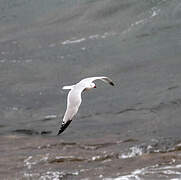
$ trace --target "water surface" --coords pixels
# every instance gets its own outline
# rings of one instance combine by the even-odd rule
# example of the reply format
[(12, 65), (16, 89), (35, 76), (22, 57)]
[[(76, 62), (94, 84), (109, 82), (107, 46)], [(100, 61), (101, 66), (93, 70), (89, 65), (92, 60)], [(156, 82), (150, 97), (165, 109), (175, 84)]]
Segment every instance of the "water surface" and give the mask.
[[(181, 179), (180, 156), (180, 131), (181, 127), (180, 118), (181, 99), (180, 95), (181, 75), (180, 71), (181, 63), (180, 59), (181, 55), (180, 49), (181, 45), (181, 1), (158, 0), (148, 1), (140, 0), (114, 1), (104, 0), (93, 1), (87, 0), (66, 1), (54, 0), (50, 1), (44, 0), (5, 0), (0, 2), (0, 111), (0, 142), (2, 158), (0, 164), (0, 179), (10, 179), (14, 177), (18, 179), (122, 179)], [(57, 138), (56, 134), (66, 108), (66, 91), (61, 90), (61, 86), (72, 84), (83, 78), (98, 75), (109, 76), (117, 84), (114, 88), (97, 81), (97, 88), (83, 95), (83, 101), (76, 117), (64, 134)]]

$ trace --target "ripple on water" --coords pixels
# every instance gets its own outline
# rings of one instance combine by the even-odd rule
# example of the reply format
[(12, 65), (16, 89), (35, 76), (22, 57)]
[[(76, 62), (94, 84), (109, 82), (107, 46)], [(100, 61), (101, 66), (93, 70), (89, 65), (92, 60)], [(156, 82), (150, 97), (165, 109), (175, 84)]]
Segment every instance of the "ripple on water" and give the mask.
[(78, 176), (79, 174), (79, 172), (78, 171), (72, 172), (66, 172), (52, 171), (47, 171), (46, 173), (40, 176), (39, 180), (60, 180), (60, 178), (66, 178), (68, 176)]
[(75, 162), (86, 161), (84, 160), (87, 160), (82, 157), (70, 156), (59, 156), (54, 159), (49, 161), (49, 163), (63, 163), (68, 161)]
[(138, 169), (134, 171), (130, 174), (123, 176), (119, 176), (121, 177), (114, 178), (114, 180), (131, 180), (129, 179), (137, 180), (147, 178), (149, 178), (147, 177), (155, 179), (157, 178), (161, 179), (162, 178), (166, 180), (167, 179), (174, 179), (181, 178), (181, 164), (176, 165), (166, 166), (160, 167), (157, 163), (157, 165), (152, 166), (140, 169)]

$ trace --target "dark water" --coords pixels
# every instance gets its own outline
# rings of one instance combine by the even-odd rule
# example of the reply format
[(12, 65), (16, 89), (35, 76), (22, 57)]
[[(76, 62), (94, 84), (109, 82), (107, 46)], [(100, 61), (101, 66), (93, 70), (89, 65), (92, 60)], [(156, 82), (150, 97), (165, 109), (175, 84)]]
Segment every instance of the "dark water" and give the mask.
[[(181, 130), (181, 58), (181, 0), (153, 0), (149, 1), (143, 0), (76, 0), (72, 1), (56, 0), (1, 0), (0, 5), (0, 131), (1, 158), (0, 163), (0, 179), (103, 179), (108, 180), (115, 179), (120, 180), (131, 179), (181, 179), (181, 161), (180, 156)], [(97, 75), (109, 76), (117, 84), (114, 88), (97, 81), (98, 88), (83, 95), (83, 102), (75, 120), (71, 124), (69, 128), (59, 137), (55, 136), (65, 110), (67, 93), (61, 90), (61, 86), (72, 84), (83, 78)]]

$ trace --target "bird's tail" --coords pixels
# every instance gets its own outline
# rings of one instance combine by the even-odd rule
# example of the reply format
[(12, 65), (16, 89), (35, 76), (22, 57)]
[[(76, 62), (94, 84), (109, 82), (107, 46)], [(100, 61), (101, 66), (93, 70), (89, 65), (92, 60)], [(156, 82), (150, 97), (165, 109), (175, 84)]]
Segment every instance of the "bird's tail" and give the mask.
[(72, 120), (68, 120), (67, 122), (62, 122), (60, 129), (57, 135), (61, 134), (64, 130), (68, 127)]
[(75, 86), (73, 85), (69, 85), (71, 86), (63, 86), (62, 89), (66, 90), (67, 89), (71, 89)]

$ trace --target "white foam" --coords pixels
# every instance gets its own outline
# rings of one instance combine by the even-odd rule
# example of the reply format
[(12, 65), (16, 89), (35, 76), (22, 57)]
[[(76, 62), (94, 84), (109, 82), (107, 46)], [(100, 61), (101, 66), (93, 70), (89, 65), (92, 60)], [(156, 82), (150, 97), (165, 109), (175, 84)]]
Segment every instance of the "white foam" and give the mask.
[(102, 34), (97, 34), (91, 35), (85, 38), (82, 38), (78, 39), (75, 37), (74, 37), (70, 40), (66, 40), (61, 43), (63, 45), (71, 44), (80, 43), (87, 40), (93, 40), (100, 39), (104, 39), (110, 36), (113, 36), (117, 34), (118, 33), (114, 32), (110, 31), (112, 32), (105, 32)]
[(91, 35), (90, 34), (89, 39), (97, 39), (101, 36), (97, 34), (93, 35)]
[(161, 10), (161, 9), (156, 8), (158, 7), (153, 7), (149, 12), (149, 16), (145, 18), (139, 20), (133, 23), (125, 30), (120, 34), (124, 34), (123, 35), (129, 32), (135, 27), (139, 25), (143, 25), (149, 22), (149, 20), (155, 17), (155, 16), (159, 15), (159, 14)]
[(47, 115), (43, 118), (48, 119), (53, 119), (57, 118), (57, 115), (51, 114), (53, 115)]
[(142, 19), (138, 21), (137, 21), (133, 24), (132, 25), (132, 26), (141, 24), (145, 24), (143, 23), (147, 20), (146, 19)]
[(24, 177), (29, 178), (27, 179), (32, 179), (34, 177), (38, 177), (39, 175), (39, 173), (32, 173), (24, 172)]
[[(41, 180), (50, 180), (48, 179), (53, 180), (61, 180), (59, 179), (63, 178), (64, 175), (66, 175), (66, 172), (52, 171), (47, 171), (45, 174), (41, 175), (42, 176), (38, 179)], [(70, 174), (74, 176), (80, 175), (79, 174), (79, 172), (77, 171), (73, 172), (68, 172), (68, 174)]]
[(100, 36), (103, 40), (104, 39), (110, 36), (116, 35), (116, 33), (114, 32), (105, 32), (104, 34)]
[(29, 156), (28, 158), (24, 160), (24, 164), (25, 162), (24, 166), (25, 166), (29, 169), (30, 169), (33, 167), (31, 166), (37, 164), (37, 162), (30, 161), (32, 160), (32, 156)]
[(39, 163), (39, 162), (46, 161), (47, 161), (49, 157), (49, 153), (47, 153), (44, 157), (38, 160), (34, 161), (33, 162), (33, 157), (32, 156), (28, 156), (24, 161), (24, 166), (28, 168), (26, 169), (30, 169), (28, 170), (32, 169), (32, 165), (33, 166)]
[(141, 156), (143, 153), (143, 149), (137, 146), (134, 146), (130, 148), (130, 152), (129, 152), (125, 154), (121, 154), (120, 157), (121, 159), (132, 158), (136, 156)]
[(66, 40), (61, 43), (63, 45), (71, 44), (75, 43), (79, 43), (85, 41), (86, 39), (85, 38), (81, 38), (81, 39), (70, 40)]
[(62, 173), (61, 173), (57, 171), (47, 171), (49, 172), (45, 172), (47, 173), (43, 175), (38, 179), (41, 180), (48, 180), (46, 179), (58, 180), (62, 177)]
[[(161, 175), (158, 177), (163, 176), (164, 179), (168, 179), (166, 177), (170, 178), (169, 177), (170, 175), (175, 176), (179, 176), (172, 179), (170, 180), (176, 180), (181, 179), (181, 171), (180, 173), (181, 164), (171, 166), (159, 167), (158, 166), (160, 165), (156, 164), (156, 165), (140, 169), (137, 169), (132, 172), (129, 174), (121, 176), (114, 178), (110, 178), (106, 179), (105, 177), (105, 180), (135, 180), (139, 180), (144, 179), (143, 177), (145, 174), (148, 178), (150, 173), (152, 176), (153, 174), (157, 175), (157, 174)], [(175, 169), (179, 169), (178, 171)]]
[(152, 18), (156, 16), (159, 15), (160, 11), (161, 10), (155, 7), (153, 7), (151, 11), (152, 11), (151, 14), (152, 12), (151, 17)]
[(122, 31), (121, 35), (122, 34), (123, 35), (129, 32), (135, 27), (139, 25), (142, 25), (146, 23), (147, 22), (147, 18), (143, 18), (145, 19), (141, 19), (131, 24), (126, 30)]
[(44, 155), (44, 157), (40, 159), (40, 163), (42, 161), (47, 161), (49, 158), (49, 153), (47, 153), (45, 157)]
[(92, 161), (95, 161), (100, 159), (100, 156), (93, 156), (92, 159)]
[(119, 177), (118, 177), (112, 180), (141, 180), (141, 178), (140, 178), (136, 175), (127, 175)]
[(158, 168), (156, 169), (159, 170), (172, 169), (177, 169), (181, 168), (181, 164), (176, 165), (174, 166), (175, 165), (166, 166)]

